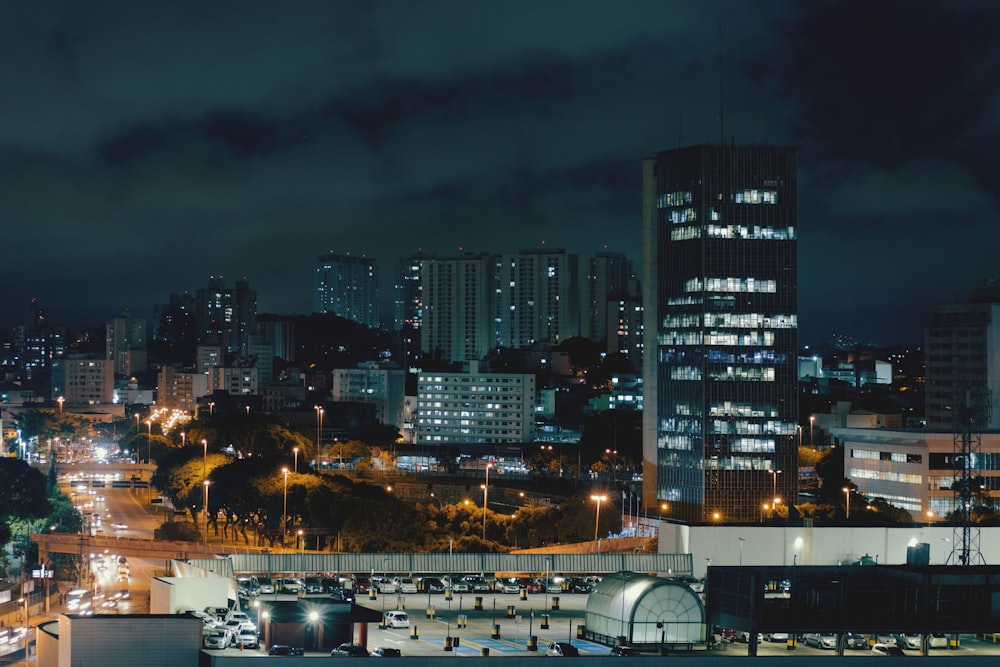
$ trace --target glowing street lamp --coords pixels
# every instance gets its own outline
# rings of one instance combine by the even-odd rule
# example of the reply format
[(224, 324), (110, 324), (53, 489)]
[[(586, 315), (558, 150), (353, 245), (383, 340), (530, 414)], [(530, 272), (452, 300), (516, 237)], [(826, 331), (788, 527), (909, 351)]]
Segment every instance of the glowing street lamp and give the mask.
[(209, 518), (209, 490), (210, 482), (206, 478), (203, 482), (204, 488), (204, 550), (207, 555), (208, 528)]
[(815, 416), (811, 414), (809, 418), (810, 426), (810, 446), (815, 446), (814, 437), (814, 428)]
[(146, 423), (148, 428), (147, 435), (147, 476), (148, 482), (147, 491), (148, 501), (151, 501), (151, 492), (152, 488), (151, 473), (151, 420), (147, 420)]
[(599, 525), (599, 518), (601, 503), (602, 502), (607, 500), (607, 497), (603, 495), (592, 495), (591, 500), (597, 501), (597, 506), (595, 520), (595, 530), (594, 537), (595, 543), (598, 539)]
[(850, 487), (843, 487), (842, 490), (845, 494), (846, 519), (849, 520), (850, 512)]
[(768, 473), (772, 475), (773, 487), (772, 497), (777, 497), (776, 488), (776, 479), (778, 474), (782, 474), (782, 470), (769, 469)]
[(289, 470), (286, 466), (282, 470), (284, 480), (283, 499), (282, 529), (281, 544), (284, 548), (285, 540), (287, 513), (287, 483)]
[(59, 405), (59, 411), (61, 415), (63, 412), (63, 405), (65, 401), (66, 400), (64, 396), (60, 396), (56, 399)]
[(488, 462), (486, 468), (486, 478), (485, 483), (483, 486), (484, 493), (483, 514), (482, 538), (485, 543), (486, 537), (486, 512), (488, 500), (489, 471), (491, 466), (491, 462)]
[(322, 424), (323, 415), (324, 411), (323, 407), (315, 404), (314, 409), (317, 415), (317, 424), (316, 447), (316, 453), (317, 457), (321, 456), (322, 451), (321, 446)]
[(297, 446), (293, 448), (294, 460), (294, 467), (293, 469), (296, 474), (297, 472), (297, 461), (299, 449)]

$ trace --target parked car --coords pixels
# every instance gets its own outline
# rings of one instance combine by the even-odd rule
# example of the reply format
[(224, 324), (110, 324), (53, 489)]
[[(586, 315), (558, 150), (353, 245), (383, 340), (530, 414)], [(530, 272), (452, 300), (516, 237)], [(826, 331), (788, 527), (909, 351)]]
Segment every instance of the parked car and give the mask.
[(543, 592), (554, 593), (558, 593), (562, 592), (562, 586), (552, 579), (539, 578), (535, 581), (541, 586)]
[(277, 656), (285, 655), (290, 656), (304, 656), (304, 649), (280, 644), (274, 644), (268, 651), (268, 655)]
[(619, 657), (636, 657), (640, 656), (640, 652), (637, 648), (629, 646), (615, 646), (611, 648), (610, 656)]
[(764, 637), (768, 642), (786, 642), (789, 638), (789, 633), (785, 632), (775, 632), (771, 633), (767, 633)]
[(546, 656), (569, 657), (578, 657), (580, 654), (579, 649), (568, 642), (551, 642), (546, 649)]
[(269, 594), (275, 594), (275, 586), (273, 581), (265, 579), (260, 581), (258, 591), (260, 595)]
[(401, 650), (396, 648), (376, 647), (371, 652), (371, 657), (401, 657)]
[(369, 652), (364, 646), (352, 643), (343, 643), (331, 650), (331, 657), (369, 657)]
[(414, 579), (408, 577), (406, 578), (398, 578), (393, 581), (395, 583), (399, 592), (404, 593), (417, 593), (418, 591), (417, 585)]
[(303, 585), (300, 579), (292, 577), (288, 577), (281, 579), (280, 584), (282, 591), (286, 593), (300, 593), (303, 589)]
[(387, 627), (394, 628), (406, 628), (410, 626), (410, 624), (407, 613), (403, 611), (389, 611), (384, 613), (384, 622)]
[(466, 593), (471, 592), (471, 588), (470, 583), (459, 578), (450, 577), (446, 579), (446, 586), (456, 593)]
[(491, 589), (489, 584), (483, 577), (476, 575), (468, 575), (463, 577), (463, 581), (467, 583), (472, 592), (489, 592)]
[(867, 638), (862, 634), (854, 633), (845, 633), (845, 647), (849, 649), (868, 649), (869, 647)]
[(928, 640), (929, 648), (949, 648), (949, 641), (946, 635), (942, 633), (932, 633)]
[(439, 577), (425, 577), (420, 580), (420, 586), (423, 591), (431, 593), (443, 593), (445, 589), (445, 584)]
[(368, 577), (358, 575), (354, 578), (352, 588), (359, 594), (366, 594), (370, 589), (372, 584)]
[(588, 582), (581, 578), (574, 577), (567, 580), (567, 591), (571, 593), (580, 593), (584, 594), (592, 592), (593, 586)]
[(883, 656), (898, 657), (905, 656), (905, 654), (901, 648), (893, 644), (879, 643), (874, 644), (871, 649), (871, 655), (876, 656)]
[(259, 644), (257, 633), (252, 630), (244, 630), (246, 629), (238, 631), (231, 644), (235, 647), (257, 649)]
[(903, 637), (903, 641), (904, 647), (908, 649), (919, 650), (922, 648), (923, 639), (921, 634), (908, 634)]
[(519, 583), (520, 588), (524, 589), (528, 594), (540, 593), (544, 592), (544, 588), (539, 582), (532, 580), (522, 579)]
[(500, 583), (500, 592), (507, 594), (516, 594), (520, 592), (521, 588), (517, 580), (506, 579)]
[(230, 643), (230, 633), (226, 630), (212, 630), (207, 634), (203, 636), (203, 647), (207, 649), (225, 649)]
[(804, 636), (804, 640), (807, 645), (823, 649), (835, 649), (837, 641), (836, 639), (836, 635), (832, 634), (809, 633)]
[(394, 593), (398, 592), (398, 587), (396, 583), (393, 579), (386, 577), (372, 577), (372, 586), (376, 587), (379, 593)]
[(303, 579), (303, 583), (302, 585), (306, 594), (314, 594), (323, 593), (324, 591), (323, 579), (320, 577), (308, 576)]
[(330, 598), (337, 601), (353, 603), (357, 600), (353, 590), (344, 588), (337, 588), (330, 592)]

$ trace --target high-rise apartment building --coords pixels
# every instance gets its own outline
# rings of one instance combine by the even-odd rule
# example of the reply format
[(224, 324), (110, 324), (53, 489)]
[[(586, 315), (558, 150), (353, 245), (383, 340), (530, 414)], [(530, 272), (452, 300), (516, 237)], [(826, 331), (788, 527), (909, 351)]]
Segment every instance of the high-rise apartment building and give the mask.
[(793, 148), (704, 145), (663, 152), (643, 161), (644, 333), (644, 494), (647, 507), (667, 503), (670, 517), (687, 522), (757, 522), (763, 505), (797, 498), (797, 301), (796, 156)]
[(115, 374), (121, 376), (128, 376), (146, 371), (148, 367), (148, 358), (146, 328), (146, 319), (133, 317), (132, 313), (126, 310), (119, 316), (106, 321), (106, 358), (113, 361)]
[(421, 335), (421, 348), (424, 353), (448, 361), (480, 360), (495, 344), (495, 260), (493, 256), (481, 254), (450, 258), (424, 258), (420, 263), (420, 289), (423, 300)]
[(353, 369), (333, 369), (330, 394), (332, 402), (355, 402), (375, 405), (375, 417), (380, 423), (393, 426), (402, 431), (404, 426), (403, 411), (405, 388), (405, 374), (403, 370), (375, 362), (366, 362)]
[(637, 285), (633, 275), (632, 263), (624, 254), (604, 251), (590, 258), (586, 287), (586, 311), (583, 323), (583, 335), (594, 341), (607, 340), (610, 332), (607, 328), (609, 301), (619, 301), (630, 296), (639, 296), (629, 291)]
[(559, 344), (570, 338), (580, 336), (580, 300), (578, 256), (559, 249), (521, 250), (517, 255), (506, 255), (500, 260), (496, 277), (498, 301), (496, 305), (497, 345), (510, 348), (528, 347), (537, 343)]
[(197, 343), (203, 345), (218, 345), (227, 353), (247, 356), (250, 336), (256, 332), (257, 304), (256, 291), (251, 289), (247, 278), (238, 280), (233, 288), (226, 288), (222, 276), (211, 276), (208, 287), (197, 290), (195, 296), (195, 327)]
[(113, 360), (93, 359), (74, 357), (54, 360), (52, 369), (54, 399), (63, 398), (66, 405), (71, 406), (101, 405), (114, 403), (114, 384), (115, 374)]
[(360, 323), (370, 328), (379, 328), (378, 275), (376, 261), (371, 258), (329, 253), (318, 258), (315, 272), (314, 313), (332, 313), (346, 319)]
[[(925, 412), (928, 429), (955, 431), (970, 425), (960, 423), (963, 414), (974, 419), (973, 429), (994, 430), (1000, 428), (1000, 359), (1000, 287), (992, 282), (983, 282), (973, 291), (968, 302), (934, 306), (925, 333), (925, 357), (926, 365)], [(969, 410), (975, 407), (974, 416)]]

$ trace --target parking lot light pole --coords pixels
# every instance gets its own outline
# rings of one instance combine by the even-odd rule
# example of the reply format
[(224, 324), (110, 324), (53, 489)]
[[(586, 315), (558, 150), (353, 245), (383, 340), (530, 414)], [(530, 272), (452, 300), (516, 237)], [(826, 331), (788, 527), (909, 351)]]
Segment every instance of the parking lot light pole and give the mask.
[(282, 468), (283, 478), (283, 503), (282, 526), (281, 544), (283, 548), (285, 544), (285, 536), (287, 525), (287, 483), (289, 471), (287, 467)]
[(603, 495), (592, 495), (591, 499), (597, 501), (597, 506), (595, 520), (595, 530), (594, 537), (595, 543), (598, 539), (599, 525), (599, 516), (600, 512), (601, 502), (607, 500), (607, 497)]

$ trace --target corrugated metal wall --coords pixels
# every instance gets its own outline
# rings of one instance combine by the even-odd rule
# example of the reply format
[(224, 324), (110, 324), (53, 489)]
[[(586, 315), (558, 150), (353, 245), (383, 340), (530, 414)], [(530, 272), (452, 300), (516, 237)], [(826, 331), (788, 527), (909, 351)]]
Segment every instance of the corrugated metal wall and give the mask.
[(213, 559), (190, 559), (186, 562), (192, 566), (212, 571), (222, 576), (233, 576), (238, 573), (274, 573), (297, 572), (427, 574), (508, 572), (513, 573), (602, 574), (623, 571), (690, 577), (693, 573), (693, 558), (691, 554), (545, 554), (457, 553), (453, 554), (407, 553), (378, 554), (334, 553), (330, 554), (235, 554)]

